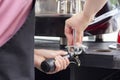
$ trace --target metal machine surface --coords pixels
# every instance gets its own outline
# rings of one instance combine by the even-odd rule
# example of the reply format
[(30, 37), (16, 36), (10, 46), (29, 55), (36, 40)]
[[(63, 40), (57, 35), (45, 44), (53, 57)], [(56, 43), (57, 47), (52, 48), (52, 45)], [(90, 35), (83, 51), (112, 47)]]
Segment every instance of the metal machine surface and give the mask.
[[(63, 12), (60, 11), (60, 9), (54, 8), (58, 6), (58, 5), (55, 1), (51, 0), (52, 1), (46, 0), (37, 0), (42, 2), (44, 2), (42, 1), (48, 1), (46, 5), (48, 5), (46, 10), (46, 13), (45, 11), (43, 7), (44, 7), (44, 6), (40, 9), (42, 9), (39, 13), (39, 9), (36, 13), (36, 30), (35, 35), (40, 36), (50, 36), (61, 37), (65, 37), (64, 32), (64, 28), (65, 20), (73, 15), (71, 14), (75, 12), (69, 13), (72, 11), (69, 11), (65, 12), (63, 8)], [(116, 31), (118, 28), (118, 24), (116, 15), (117, 16), (119, 12), (119, 9), (118, 8), (114, 9), (110, 9), (110, 5), (108, 3), (97, 13), (96, 17), (93, 22), (90, 23), (90, 24), (85, 31), (84, 34), (87, 36), (102, 34), (109, 33)], [(49, 6), (48, 3), (53, 5)], [(45, 6), (45, 2), (43, 3)], [(77, 13), (76, 11), (75, 13)], [(53, 8), (50, 8), (51, 7)]]

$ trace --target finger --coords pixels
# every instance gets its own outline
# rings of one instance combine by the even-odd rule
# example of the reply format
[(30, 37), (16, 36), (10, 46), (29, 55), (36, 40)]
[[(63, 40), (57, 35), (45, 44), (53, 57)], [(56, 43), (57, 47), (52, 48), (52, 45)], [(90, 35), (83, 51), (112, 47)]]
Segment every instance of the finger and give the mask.
[(57, 56), (56, 58), (58, 61), (60, 65), (59, 70), (62, 70), (64, 66), (64, 60), (61, 56)]
[(64, 58), (60, 56), (58, 56), (54, 59), (56, 60), (55, 63), (56, 68), (54, 72), (50, 72), (49, 74), (52, 74), (58, 72), (62, 70), (66, 67), (65, 65), (66, 63)]
[(81, 32), (78, 30), (76, 30), (76, 34), (75, 38), (76, 42), (75, 40), (75, 45), (80, 46), (82, 44), (83, 32), (81, 30)]
[(58, 59), (60, 58), (56, 57), (55, 60), (56, 60), (55, 63), (56, 68), (54, 72), (57, 72), (61, 70), (61, 64), (59, 60)]
[(66, 66), (67, 64), (66, 68), (70, 63), (70, 62), (68, 58), (66, 57), (63, 58), (66, 60)]
[(73, 33), (72, 35), (73, 31), (72, 28), (70, 26), (66, 25), (65, 28), (65, 35), (67, 39), (67, 45), (72, 45), (73, 41)]
[(62, 65), (61, 70), (66, 69), (67, 64), (65, 58), (60, 56), (59, 55), (59, 59), (61, 62), (61, 67)]
[(63, 57), (59, 56), (58, 58), (60, 59), (58, 59), (61, 63), (60, 67), (61, 65), (61, 69), (60, 70), (66, 69), (66, 68), (69, 64), (70, 63), (68, 59), (68, 58)]
[[(64, 69), (66, 69), (70, 62), (69, 62), (68, 58), (63, 58), (63, 61), (61, 58), (57, 57), (55, 62), (56, 68), (54, 72), (49, 72), (46, 74), (53, 74), (58, 72)], [(63, 65), (64, 63), (64, 67), (62, 69), (60, 63), (58, 59), (58, 58), (62, 60), (63, 63), (64, 61)]]
[(66, 69), (69, 64), (70, 63), (68, 58), (64, 57), (64, 69)]
[(60, 56), (68, 54), (66, 51), (60, 50), (56, 52), (58, 57), (58, 55), (62, 55)]

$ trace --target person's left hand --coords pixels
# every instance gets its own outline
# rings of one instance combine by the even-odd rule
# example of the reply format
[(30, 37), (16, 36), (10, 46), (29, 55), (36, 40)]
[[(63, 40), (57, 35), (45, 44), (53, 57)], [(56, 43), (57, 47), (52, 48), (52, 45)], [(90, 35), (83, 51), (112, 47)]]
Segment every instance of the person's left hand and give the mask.
[(64, 55), (68, 53), (64, 52), (66, 51), (56, 50), (57, 51), (53, 50), (39, 49), (35, 49), (34, 52), (34, 64), (37, 69), (41, 70), (40, 67), (41, 63), (46, 59), (50, 58), (54, 58), (55, 60), (55, 64), (56, 68), (54, 72), (49, 72), (46, 74), (52, 74), (60, 71), (66, 69), (70, 62), (69, 62), (68, 58), (65, 58), (60, 55)]

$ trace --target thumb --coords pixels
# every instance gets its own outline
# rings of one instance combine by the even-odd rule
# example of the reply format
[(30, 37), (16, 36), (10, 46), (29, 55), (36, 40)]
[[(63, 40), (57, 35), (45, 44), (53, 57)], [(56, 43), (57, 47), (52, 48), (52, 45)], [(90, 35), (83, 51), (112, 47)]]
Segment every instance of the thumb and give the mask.
[(65, 51), (60, 50), (60, 51), (57, 52), (57, 55), (64, 55), (69, 54)]

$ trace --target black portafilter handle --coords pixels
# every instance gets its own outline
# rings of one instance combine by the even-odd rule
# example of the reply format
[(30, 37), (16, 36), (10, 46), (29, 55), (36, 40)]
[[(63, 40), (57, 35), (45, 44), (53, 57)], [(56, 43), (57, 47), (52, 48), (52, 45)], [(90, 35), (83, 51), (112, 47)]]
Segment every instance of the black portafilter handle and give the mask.
[[(47, 59), (42, 62), (40, 68), (41, 68), (43, 72), (51, 72), (55, 71), (56, 68), (55, 63), (55, 59), (53, 58), (49, 58), (51, 59)], [(62, 56), (65, 57), (66, 57), (70, 60), (71, 55), (68, 53), (69, 54)]]

